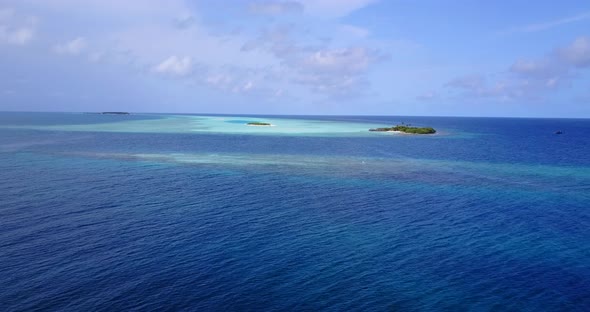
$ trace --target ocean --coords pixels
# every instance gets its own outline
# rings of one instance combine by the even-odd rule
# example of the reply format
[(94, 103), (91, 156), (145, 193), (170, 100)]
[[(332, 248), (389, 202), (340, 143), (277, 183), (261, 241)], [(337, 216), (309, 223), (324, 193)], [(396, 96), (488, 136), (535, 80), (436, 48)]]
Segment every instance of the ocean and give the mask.
[[(107, 115), (71, 113), (0, 113), (0, 311), (365, 311), (590, 311), (590, 119), (547, 119), (371, 116), (285, 116), (160, 115), (154, 114)], [(436, 135), (406, 135), (368, 132), (369, 127), (390, 126), (401, 122), (437, 128)], [(268, 121), (273, 127), (245, 127), (247, 121)]]

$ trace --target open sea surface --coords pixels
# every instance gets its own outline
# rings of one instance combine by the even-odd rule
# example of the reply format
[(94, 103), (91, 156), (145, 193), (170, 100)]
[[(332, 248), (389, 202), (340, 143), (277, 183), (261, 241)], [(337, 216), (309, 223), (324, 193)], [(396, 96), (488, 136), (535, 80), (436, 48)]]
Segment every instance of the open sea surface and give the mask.
[[(0, 113), (0, 311), (376, 311), (590, 311), (590, 119), (550, 119), (334, 116), (276, 116), (108, 115), (61, 113)], [(437, 128), (437, 135), (421, 136), (367, 132), (369, 127), (389, 126), (402, 122)], [(248, 127), (243, 124), (252, 121), (271, 122), (274, 127)]]

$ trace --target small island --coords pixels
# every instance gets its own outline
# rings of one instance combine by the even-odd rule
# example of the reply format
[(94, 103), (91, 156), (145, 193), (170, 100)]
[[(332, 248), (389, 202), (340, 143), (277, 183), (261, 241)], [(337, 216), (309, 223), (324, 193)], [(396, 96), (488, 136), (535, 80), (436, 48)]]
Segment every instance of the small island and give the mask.
[(369, 131), (384, 132), (398, 132), (410, 134), (432, 134), (437, 133), (435, 129), (431, 127), (414, 127), (407, 125), (397, 125), (393, 127), (390, 127), (369, 129)]
[(130, 113), (128, 112), (103, 112), (100, 114), (105, 115), (130, 115)]
[(250, 122), (246, 124), (249, 126), (272, 126), (272, 124), (264, 122)]
[(131, 115), (131, 113), (127, 112), (84, 112), (81, 114), (98, 115)]

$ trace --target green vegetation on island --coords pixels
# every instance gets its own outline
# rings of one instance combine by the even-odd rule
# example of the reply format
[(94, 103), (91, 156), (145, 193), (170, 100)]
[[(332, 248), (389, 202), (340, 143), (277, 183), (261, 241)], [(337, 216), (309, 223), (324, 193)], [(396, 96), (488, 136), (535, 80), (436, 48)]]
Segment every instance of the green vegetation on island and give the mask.
[(262, 122), (251, 122), (247, 123), (247, 125), (252, 126), (271, 126), (271, 124), (270, 123)]
[(369, 131), (386, 132), (393, 131), (411, 134), (432, 134), (437, 133), (435, 129), (431, 127), (413, 127), (409, 125), (397, 125), (392, 127), (369, 129)]

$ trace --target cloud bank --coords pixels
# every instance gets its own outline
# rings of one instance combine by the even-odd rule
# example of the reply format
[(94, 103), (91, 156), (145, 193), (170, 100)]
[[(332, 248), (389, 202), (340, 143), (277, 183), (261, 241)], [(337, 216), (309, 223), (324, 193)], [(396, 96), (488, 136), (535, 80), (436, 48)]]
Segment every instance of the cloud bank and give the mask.
[(18, 15), (14, 9), (0, 8), (0, 44), (17, 45), (24, 45), (30, 42), (35, 35), (37, 23), (37, 18), (32, 16), (26, 16)]
[(463, 91), (465, 96), (474, 97), (499, 98), (505, 100), (514, 100), (521, 99), (538, 100), (548, 93), (571, 84), (573, 79), (583, 70), (590, 66), (590, 37), (584, 36), (577, 38), (569, 44), (555, 49), (540, 59), (520, 59), (516, 61), (506, 70), (506, 74), (492, 79), (481, 74), (475, 74), (458, 77), (448, 82), (446, 86), (456, 90)]

